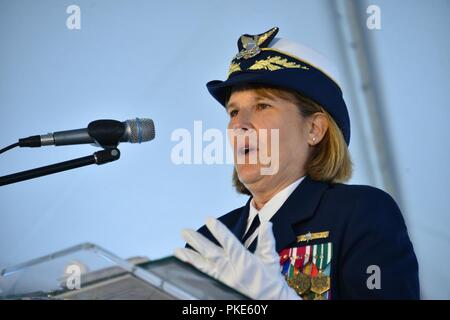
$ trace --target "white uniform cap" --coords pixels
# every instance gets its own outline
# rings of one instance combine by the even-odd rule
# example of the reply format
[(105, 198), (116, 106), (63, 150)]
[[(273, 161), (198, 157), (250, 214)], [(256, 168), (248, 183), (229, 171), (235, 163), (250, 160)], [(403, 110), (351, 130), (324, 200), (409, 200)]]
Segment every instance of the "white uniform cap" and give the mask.
[(299, 60), (303, 61), (311, 65), (322, 72), (330, 78), (341, 88), (340, 81), (338, 71), (336, 65), (331, 62), (327, 57), (320, 53), (310, 48), (298, 43), (291, 41), (287, 39), (279, 38), (275, 38), (270, 42), (269, 47), (283, 52), (283, 53), (291, 55), (295, 58)]

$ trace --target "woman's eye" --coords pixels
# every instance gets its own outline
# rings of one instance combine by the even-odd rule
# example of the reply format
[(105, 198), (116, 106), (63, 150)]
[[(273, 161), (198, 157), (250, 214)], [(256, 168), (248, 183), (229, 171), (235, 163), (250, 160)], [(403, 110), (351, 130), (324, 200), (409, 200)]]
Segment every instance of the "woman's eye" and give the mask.
[(233, 110), (229, 112), (230, 117), (233, 117), (237, 115), (238, 111), (237, 110)]
[(259, 110), (263, 110), (271, 107), (270, 105), (266, 104), (258, 104), (257, 107)]

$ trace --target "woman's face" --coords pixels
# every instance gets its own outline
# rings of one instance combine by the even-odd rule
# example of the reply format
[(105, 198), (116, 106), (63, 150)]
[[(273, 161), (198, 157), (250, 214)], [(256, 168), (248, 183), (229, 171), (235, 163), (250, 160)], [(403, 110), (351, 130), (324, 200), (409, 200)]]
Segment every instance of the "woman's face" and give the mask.
[[(304, 169), (309, 153), (309, 146), (307, 141), (309, 129), (309, 123), (300, 113), (297, 105), (292, 102), (273, 95), (266, 97), (261, 95), (255, 90), (250, 89), (242, 91), (233, 92), (227, 104), (227, 110), (230, 120), (228, 125), (229, 137), (233, 147), (235, 166), (239, 179), (251, 193), (262, 192), (275, 189), (304, 175)], [(267, 158), (261, 158), (264, 154)], [(240, 136), (240, 139), (233, 136)]]

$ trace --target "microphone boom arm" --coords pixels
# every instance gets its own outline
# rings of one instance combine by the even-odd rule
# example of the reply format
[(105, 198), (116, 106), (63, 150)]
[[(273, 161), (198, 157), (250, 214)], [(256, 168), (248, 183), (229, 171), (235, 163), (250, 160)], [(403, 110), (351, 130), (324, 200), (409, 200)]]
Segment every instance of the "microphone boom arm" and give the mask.
[(115, 161), (120, 158), (120, 151), (116, 148), (109, 148), (96, 152), (89, 156), (74, 159), (33, 169), (20, 172), (0, 177), (0, 186), (2, 186), (39, 177), (52, 174), (77, 168), (93, 164), (101, 165), (102, 164)]

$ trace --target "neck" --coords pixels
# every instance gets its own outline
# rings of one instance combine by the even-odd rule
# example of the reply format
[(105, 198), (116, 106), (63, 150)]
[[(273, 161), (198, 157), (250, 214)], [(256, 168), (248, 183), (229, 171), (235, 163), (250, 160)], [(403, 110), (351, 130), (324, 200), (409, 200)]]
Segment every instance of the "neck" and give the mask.
[(255, 188), (248, 189), (251, 191), (253, 198), (253, 204), (255, 209), (259, 210), (278, 193), (304, 175), (299, 175), (294, 178), (282, 180), (274, 186), (269, 189), (265, 188), (259, 190)]

